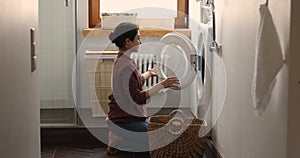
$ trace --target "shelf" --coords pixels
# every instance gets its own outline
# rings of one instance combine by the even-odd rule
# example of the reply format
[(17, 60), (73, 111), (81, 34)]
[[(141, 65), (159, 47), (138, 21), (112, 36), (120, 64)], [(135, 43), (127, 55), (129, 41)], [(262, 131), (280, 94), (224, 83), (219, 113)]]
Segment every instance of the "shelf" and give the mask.
[[(172, 30), (154, 29), (140, 29), (140, 32), (141, 36), (154, 37), (161, 37), (170, 32), (178, 32), (186, 35), (187, 37), (191, 38), (191, 30), (189, 29), (176, 29)], [(111, 31), (112, 33), (112, 30), (107, 30), (99, 28), (88, 28), (83, 30), (83, 36), (108, 36)]]
[(116, 50), (102, 50), (104, 51), (100, 50), (87, 50), (85, 53), (85, 58), (88, 59), (95, 59), (99, 60), (97, 59), (108, 60), (112, 60), (112, 61), (116, 58), (118, 51)]
[(88, 50), (84, 53), (87, 55), (117, 55), (118, 51), (119, 50), (102, 50), (104, 51), (98, 50)]

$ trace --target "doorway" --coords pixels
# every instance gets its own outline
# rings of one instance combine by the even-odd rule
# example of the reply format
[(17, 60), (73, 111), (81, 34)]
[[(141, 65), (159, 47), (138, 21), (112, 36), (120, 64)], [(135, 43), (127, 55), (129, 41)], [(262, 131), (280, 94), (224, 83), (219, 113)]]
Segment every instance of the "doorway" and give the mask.
[(38, 50), (40, 70), (40, 88), (41, 98), (40, 102), (41, 116), (41, 126), (66, 125), (76, 125), (78, 121), (75, 102), (76, 95), (73, 95), (72, 80), (72, 76), (76, 76), (76, 65), (74, 66), (76, 59), (76, 49), (77, 51), (76, 41), (77, 37), (76, 32), (76, 5), (77, 1), (63, 0), (39, 0), (39, 23), (38, 21), (39, 29), (39, 50)]

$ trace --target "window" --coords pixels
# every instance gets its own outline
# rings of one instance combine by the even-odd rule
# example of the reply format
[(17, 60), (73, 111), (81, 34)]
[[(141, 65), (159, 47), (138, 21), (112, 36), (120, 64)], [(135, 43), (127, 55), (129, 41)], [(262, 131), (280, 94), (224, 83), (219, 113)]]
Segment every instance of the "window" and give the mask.
[[(187, 28), (188, 26), (187, 27), (188, 4), (188, 0), (177, 0), (177, 16), (175, 19), (175, 28)], [(89, 0), (89, 26), (90, 28), (99, 27), (99, 22), (101, 25), (100, 7), (100, 0)]]

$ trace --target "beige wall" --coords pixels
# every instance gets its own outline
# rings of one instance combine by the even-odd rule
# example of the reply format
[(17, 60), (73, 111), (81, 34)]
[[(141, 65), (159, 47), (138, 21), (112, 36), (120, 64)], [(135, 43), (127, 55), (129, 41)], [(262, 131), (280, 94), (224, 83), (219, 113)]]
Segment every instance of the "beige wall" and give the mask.
[[(272, 98), (269, 105), (264, 114), (260, 117), (255, 117), (254, 113), (254, 109), (252, 105), (251, 86), (254, 64), (256, 40), (256, 36), (259, 22), (259, 6), (266, 1), (242, 0), (227, 0), (225, 1), (216, 1), (217, 23), (217, 41), (223, 45), (223, 58), (226, 69), (227, 79), (227, 85), (225, 103), (221, 114), (213, 131), (213, 137), (222, 153), (225, 158), (281, 158), (286, 157), (287, 152), (286, 148), (288, 97), (288, 67), (286, 64), (277, 76), (277, 82), (272, 94)], [(280, 38), (283, 52), (287, 53), (289, 41), (290, 5), (290, 1), (285, 1), (273, 0), (269, 2), (269, 7), (272, 15)], [(217, 78), (212, 79), (217, 81)]]

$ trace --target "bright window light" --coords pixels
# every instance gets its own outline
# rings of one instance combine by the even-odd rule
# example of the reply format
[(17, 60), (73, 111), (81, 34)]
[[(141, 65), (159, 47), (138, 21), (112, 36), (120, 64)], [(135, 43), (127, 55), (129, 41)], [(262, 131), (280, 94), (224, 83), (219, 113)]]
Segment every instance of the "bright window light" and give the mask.
[(177, 16), (177, 1), (173, 0), (101, 0), (100, 3), (100, 7), (101, 13), (124, 13), (122, 12), (131, 13), (138, 13), (138, 18), (173, 18)]

